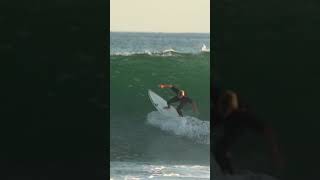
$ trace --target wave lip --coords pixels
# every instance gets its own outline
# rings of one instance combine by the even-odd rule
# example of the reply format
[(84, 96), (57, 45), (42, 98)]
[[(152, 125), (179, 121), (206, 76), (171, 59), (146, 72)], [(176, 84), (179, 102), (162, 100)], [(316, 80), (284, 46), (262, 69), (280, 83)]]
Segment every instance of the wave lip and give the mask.
[(205, 144), (210, 144), (210, 122), (208, 121), (203, 121), (194, 117), (188, 116), (182, 117), (184, 118), (176, 117), (178, 118), (172, 117), (167, 117), (163, 115), (160, 112), (156, 111), (152, 111), (154, 112), (150, 112), (147, 116), (147, 123), (155, 127), (157, 127), (164, 131), (166, 131), (174, 134), (179, 136), (186, 137), (190, 139), (195, 141), (196, 143)]
[(185, 54), (197, 54), (206, 53), (210, 53), (210, 49), (205, 46), (207, 45), (203, 44), (201, 48), (202, 49), (193, 49), (192, 51), (178, 50), (172, 48), (161, 50), (152, 50), (148, 49), (137, 51), (128, 51), (121, 49), (120, 49), (116, 51), (111, 51), (110, 54), (112, 56), (127, 56), (140, 55), (159, 56), (177, 56)]
[(180, 52), (173, 50), (174, 51), (170, 50), (165, 50), (163, 51), (157, 51), (151, 52), (153, 51), (136, 52), (114, 52), (109, 55), (112, 56), (133, 56), (138, 55), (155, 56), (177, 56), (185, 54), (187, 55), (190, 54), (199, 54), (202, 52), (196, 53), (188, 53)]
[(176, 53), (177, 51), (171, 48), (172, 49), (167, 49), (162, 52), (165, 53), (171, 52)]

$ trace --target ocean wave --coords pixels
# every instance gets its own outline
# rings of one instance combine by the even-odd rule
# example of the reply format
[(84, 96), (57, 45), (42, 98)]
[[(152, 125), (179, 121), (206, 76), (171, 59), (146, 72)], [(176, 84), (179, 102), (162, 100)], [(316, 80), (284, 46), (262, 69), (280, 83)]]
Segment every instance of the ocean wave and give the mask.
[(110, 56), (133, 56), (137, 55), (154, 56), (165, 56), (163, 57), (172, 56), (180, 56), (185, 54), (189, 55), (187, 54), (193, 54), (191, 53), (182, 53), (174, 51), (170, 51), (156, 52), (144, 51), (146, 52), (115, 52), (110, 54)]
[(210, 53), (210, 49), (209, 49), (203, 44), (202, 48), (193, 52), (190, 52), (178, 51), (174, 49), (170, 48), (171, 49), (167, 49), (160, 51), (154, 51), (146, 50), (138, 52), (134, 51), (133, 52), (127, 51), (120, 51), (110, 52), (110, 56), (128, 56), (139, 55), (156, 56), (174, 56), (189, 55), (193, 55), (206, 53)]
[(203, 144), (210, 144), (210, 122), (208, 121), (203, 121), (194, 117), (188, 116), (183, 117), (183, 118), (178, 117), (176, 118), (172, 117), (167, 117), (163, 115), (157, 111), (152, 111), (154, 112), (150, 112), (147, 116), (147, 123), (151, 125), (159, 128), (164, 131), (167, 131), (179, 136), (186, 137), (198, 143)]

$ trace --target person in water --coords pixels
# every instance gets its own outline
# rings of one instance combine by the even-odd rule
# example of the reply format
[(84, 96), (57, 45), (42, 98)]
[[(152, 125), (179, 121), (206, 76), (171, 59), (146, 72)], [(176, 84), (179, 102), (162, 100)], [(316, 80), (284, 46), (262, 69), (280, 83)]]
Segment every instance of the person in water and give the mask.
[(231, 159), (230, 155), (231, 147), (238, 139), (238, 138), (248, 130), (252, 130), (255, 132), (264, 136), (271, 147), (271, 150), (274, 162), (277, 168), (282, 168), (284, 164), (277, 145), (273, 131), (270, 127), (260, 121), (251, 113), (247, 107), (242, 105), (239, 101), (238, 95), (234, 92), (230, 90), (222, 91), (220, 87), (215, 87), (215, 83), (213, 89), (213, 108), (214, 120), (213, 124), (214, 128), (222, 127), (224, 131), (223, 130), (223, 135), (219, 138), (215, 137), (215, 143), (213, 149), (214, 156), (217, 163), (220, 167), (221, 171), (225, 174), (234, 174), (234, 170), (231, 163)]
[(171, 104), (179, 101), (180, 103), (177, 107), (176, 109), (178, 113), (182, 118), (183, 116), (181, 109), (188, 103), (192, 104), (193, 113), (194, 112), (198, 112), (196, 104), (191, 98), (189, 98), (184, 90), (181, 90), (174, 86), (170, 84), (159, 84), (160, 88), (171, 88), (171, 90), (177, 95), (175, 96), (169, 100), (168, 99), (167, 105), (169, 106), (165, 107), (165, 108), (169, 109)]

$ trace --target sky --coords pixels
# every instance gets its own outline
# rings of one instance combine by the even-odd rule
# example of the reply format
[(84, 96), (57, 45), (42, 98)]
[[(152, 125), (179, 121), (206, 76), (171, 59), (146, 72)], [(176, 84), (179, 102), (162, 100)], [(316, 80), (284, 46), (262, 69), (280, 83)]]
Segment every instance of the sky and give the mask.
[(210, 33), (210, 0), (110, 0), (110, 31), (140, 32), (199, 32)]

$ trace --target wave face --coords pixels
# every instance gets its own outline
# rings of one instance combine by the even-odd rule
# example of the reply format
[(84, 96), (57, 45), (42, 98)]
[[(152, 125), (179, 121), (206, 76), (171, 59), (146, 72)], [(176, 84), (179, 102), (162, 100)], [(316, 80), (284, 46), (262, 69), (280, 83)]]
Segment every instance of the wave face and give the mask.
[[(162, 34), (140, 33), (111, 33), (110, 76), (110, 143), (111, 177), (115, 179), (122, 179), (126, 177), (163, 179), (198, 178), (208, 179), (209, 173), (210, 149), (209, 145), (210, 109), (210, 53), (201, 52), (202, 44), (209, 46), (209, 35), (203, 34)], [(193, 113), (190, 105), (186, 105), (183, 110), (185, 120), (181, 121), (164, 117), (155, 109), (148, 96), (148, 88), (167, 100), (175, 95), (170, 89), (161, 89), (157, 86), (161, 83), (173, 84), (185, 90), (190, 97), (197, 102), (200, 114)]]
[[(200, 159), (208, 161), (209, 154), (209, 130), (210, 110), (209, 59), (209, 54), (183, 54), (180, 56), (160, 56), (138, 55), (124, 56), (112, 55), (110, 63), (110, 80), (111, 84), (110, 89), (110, 111), (111, 151), (110, 158), (115, 160), (124, 159), (151, 159), (149, 158), (187, 160), (193, 160)], [(167, 83), (176, 85), (185, 90), (188, 94), (198, 105), (200, 114), (194, 114), (190, 105), (186, 105), (183, 112), (188, 120), (184, 127), (170, 123), (179, 123), (175, 120), (163, 119), (155, 110), (149, 99), (147, 92), (149, 88), (167, 100), (174, 95), (170, 89), (161, 89), (157, 86), (161, 83)], [(184, 157), (174, 156), (185, 148), (190, 148), (188, 156)], [(165, 140), (169, 147), (154, 147), (162, 144)], [(208, 152), (199, 154), (191, 151), (208, 151)], [(190, 154), (196, 153), (194, 157)], [(159, 153), (153, 153), (154, 150)], [(180, 148), (173, 148), (176, 146)]]

